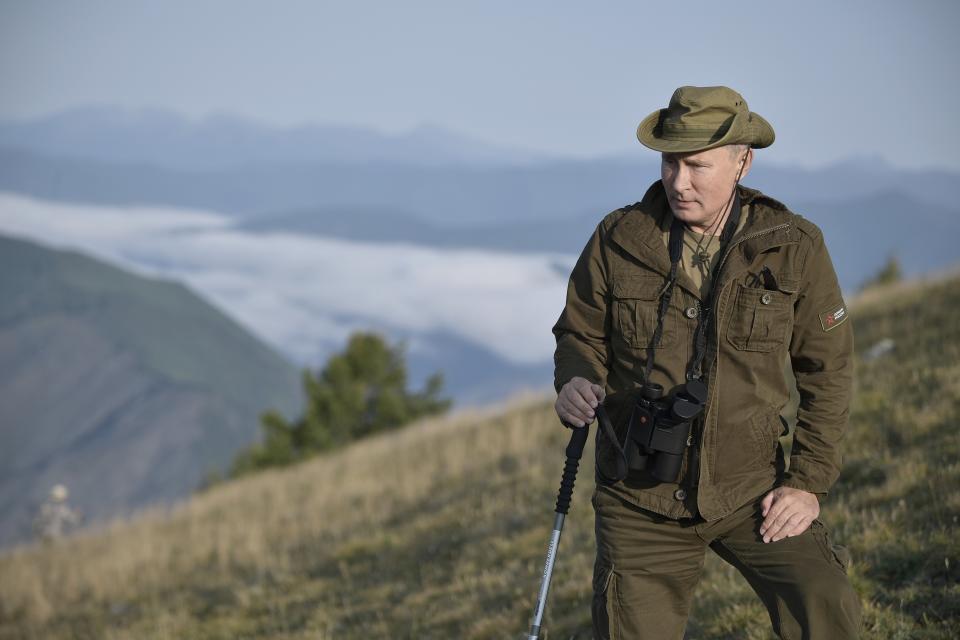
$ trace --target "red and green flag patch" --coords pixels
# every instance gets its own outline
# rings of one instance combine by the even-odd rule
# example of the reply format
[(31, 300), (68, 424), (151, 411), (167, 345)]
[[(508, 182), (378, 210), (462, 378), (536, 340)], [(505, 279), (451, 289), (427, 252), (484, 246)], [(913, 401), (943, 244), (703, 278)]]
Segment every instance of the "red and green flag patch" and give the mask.
[(837, 306), (833, 306), (828, 311), (820, 312), (819, 317), (824, 332), (829, 331), (843, 323), (848, 318), (848, 313), (844, 303), (842, 303)]

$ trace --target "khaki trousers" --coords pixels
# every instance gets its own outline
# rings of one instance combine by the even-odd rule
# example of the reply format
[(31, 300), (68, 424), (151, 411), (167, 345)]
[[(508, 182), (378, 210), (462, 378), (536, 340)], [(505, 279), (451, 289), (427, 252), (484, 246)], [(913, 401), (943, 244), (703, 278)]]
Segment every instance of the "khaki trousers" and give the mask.
[(701, 575), (707, 546), (742, 574), (766, 606), (775, 633), (784, 640), (840, 640), (857, 638), (861, 620), (860, 601), (845, 575), (849, 556), (843, 547), (832, 545), (824, 525), (818, 519), (801, 535), (765, 544), (759, 534), (762, 495), (725, 517), (711, 523), (699, 518), (673, 520), (628, 503), (599, 487), (594, 493), (597, 551), (593, 582), (592, 612), (595, 638), (606, 640), (682, 640), (694, 591)]

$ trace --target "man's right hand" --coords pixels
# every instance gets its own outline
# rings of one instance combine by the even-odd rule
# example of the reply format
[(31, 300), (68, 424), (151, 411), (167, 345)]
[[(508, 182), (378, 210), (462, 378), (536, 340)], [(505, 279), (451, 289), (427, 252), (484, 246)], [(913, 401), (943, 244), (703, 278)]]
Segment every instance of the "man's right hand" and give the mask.
[(599, 384), (594, 384), (582, 377), (574, 377), (561, 388), (555, 404), (556, 411), (559, 417), (567, 426), (578, 427), (583, 427), (592, 422), (594, 418), (596, 408), (605, 396), (604, 390)]

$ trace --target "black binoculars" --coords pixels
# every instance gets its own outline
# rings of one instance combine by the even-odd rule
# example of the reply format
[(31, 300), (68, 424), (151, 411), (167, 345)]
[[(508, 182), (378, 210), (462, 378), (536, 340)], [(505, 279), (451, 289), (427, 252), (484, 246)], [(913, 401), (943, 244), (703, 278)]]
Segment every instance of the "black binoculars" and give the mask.
[(631, 418), (626, 445), (626, 456), (629, 470), (647, 470), (656, 479), (662, 482), (676, 482), (679, 474), (685, 449), (689, 445), (693, 422), (703, 413), (707, 398), (707, 386), (702, 381), (694, 379), (681, 386), (671, 395), (664, 397), (662, 385), (647, 382), (642, 388)]

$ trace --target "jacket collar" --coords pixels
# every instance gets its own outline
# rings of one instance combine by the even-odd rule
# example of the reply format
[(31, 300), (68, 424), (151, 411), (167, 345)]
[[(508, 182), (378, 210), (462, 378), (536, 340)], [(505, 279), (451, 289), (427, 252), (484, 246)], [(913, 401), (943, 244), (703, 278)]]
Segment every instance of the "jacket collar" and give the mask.
[(610, 239), (628, 253), (663, 275), (668, 275), (670, 270), (669, 253), (662, 240), (662, 234), (668, 230), (670, 216), (667, 216), (668, 204), (661, 181), (657, 181), (649, 188), (641, 201), (627, 208), (626, 213), (612, 230)]
[[(669, 275), (670, 267), (669, 252), (663, 240), (663, 233), (668, 232), (672, 216), (668, 215), (669, 205), (662, 182), (658, 180), (649, 188), (641, 201), (627, 208), (626, 213), (611, 231), (610, 239), (628, 253), (664, 276)], [(749, 265), (757, 255), (773, 247), (798, 242), (798, 231), (792, 220), (792, 214), (780, 203), (756, 190), (739, 185), (738, 188), (743, 215), (749, 216), (743, 227), (731, 240), (734, 249), (723, 269), (725, 277), (738, 270), (735, 265)], [(681, 271), (679, 283), (699, 297), (699, 293), (685, 273)], [(721, 286), (730, 278), (721, 277)]]
[[(799, 242), (799, 232), (794, 221), (794, 215), (781, 203), (755, 190), (740, 186), (741, 198), (748, 203), (749, 217), (745, 226), (732, 240), (734, 244), (715, 286), (719, 292), (729, 283), (742, 275), (743, 270), (748, 269), (759, 255), (770, 249)], [(798, 274), (780, 273), (784, 283)]]

